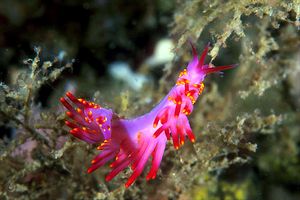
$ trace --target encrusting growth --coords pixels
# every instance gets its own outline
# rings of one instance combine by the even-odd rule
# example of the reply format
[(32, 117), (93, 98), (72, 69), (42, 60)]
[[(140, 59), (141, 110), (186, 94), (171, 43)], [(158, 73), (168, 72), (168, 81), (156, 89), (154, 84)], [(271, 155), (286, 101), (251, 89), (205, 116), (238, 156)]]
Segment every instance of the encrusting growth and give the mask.
[(82, 99), (78, 99), (69, 92), (66, 93), (66, 98), (61, 98), (60, 101), (68, 110), (66, 113), (70, 120), (65, 122), (67, 126), (71, 128), (70, 133), (76, 137), (91, 144), (100, 144), (96, 149), (101, 151), (91, 162), (91, 166), (87, 172), (90, 173), (102, 166), (111, 160), (115, 159), (110, 165), (111, 171), (106, 177), (106, 181), (109, 181), (130, 165), (133, 172), (125, 184), (127, 188), (133, 183), (142, 172), (150, 156), (152, 157), (152, 161), (151, 168), (146, 178), (149, 180), (155, 178), (161, 162), (167, 141), (171, 138), (175, 149), (177, 149), (184, 144), (186, 136), (191, 142), (195, 142), (195, 137), (190, 126), (187, 116), (193, 111), (193, 106), (204, 88), (203, 80), (207, 74), (229, 69), (233, 68), (233, 65), (216, 67), (212, 68), (204, 63), (209, 47), (207, 44), (199, 59), (192, 43), (193, 58), (189, 63), (186, 69), (181, 72), (175, 86), (170, 91), (164, 99), (148, 113), (134, 119), (120, 119), (112, 110), (103, 108), (99, 105)]

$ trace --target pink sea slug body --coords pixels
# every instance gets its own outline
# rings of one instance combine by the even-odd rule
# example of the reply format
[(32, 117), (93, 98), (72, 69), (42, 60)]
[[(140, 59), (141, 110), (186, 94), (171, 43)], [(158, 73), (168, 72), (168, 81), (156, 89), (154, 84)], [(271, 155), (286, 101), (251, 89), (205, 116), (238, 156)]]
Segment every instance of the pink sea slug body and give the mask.
[(186, 69), (180, 72), (179, 77), (175, 85), (166, 96), (152, 111), (142, 116), (132, 119), (121, 119), (112, 110), (103, 108), (101, 106), (83, 99), (77, 99), (69, 92), (65, 93), (67, 98), (61, 98), (60, 101), (68, 110), (66, 113), (70, 120), (65, 122), (67, 126), (71, 128), (70, 133), (76, 137), (88, 143), (100, 145), (96, 148), (101, 151), (92, 161), (87, 173), (90, 173), (112, 160), (110, 165), (111, 169), (110, 173), (106, 177), (106, 181), (109, 181), (126, 168), (130, 166), (133, 172), (125, 184), (127, 188), (133, 183), (142, 172), (149, 158), (152, 157), (152, 161), (151, 168), (147, 175), (147, 180), (155, 178), (161, 162), (167, 141), (171, 139), (176, 150), (184, 144), (185, 138), (188, 137), (191, 142), (195, 142), (195, 137), (190, 126), (187, 116), (193, 111), (193, 105), (204, 88), (203, 80), (207, 74), (221, 71), (232, 68), (233, 65), (213, 67), (203, 64), (209, 48), (208, 44), (198, 59), (197, 52), (192, 44), (193, 58), (189, 63)]

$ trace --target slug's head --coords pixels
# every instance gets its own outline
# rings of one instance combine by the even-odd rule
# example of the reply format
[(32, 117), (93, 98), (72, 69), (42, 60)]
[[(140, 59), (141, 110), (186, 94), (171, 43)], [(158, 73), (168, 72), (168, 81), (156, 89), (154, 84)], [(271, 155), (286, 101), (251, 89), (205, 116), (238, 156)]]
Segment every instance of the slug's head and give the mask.
[(234, 65), (221, 66), (217, 67), (212, 67), (208, 64), (204, 64), (205, 58), (208, 52), (210, 45), (211, 44), (207, 44), (204, 50), (199, 58), (198, 59), (198, 54), (194, 46), (190, 41), (190, 44), (192, 48), (193, 58), (189, 63), (186, 70), (182, 71), (180, 75), (181, 76), (189, 81), (194, 84), (198, 84), (202, 82), (207, 74), (218, 72), (225, 70), (230, 69), (234, 67)]

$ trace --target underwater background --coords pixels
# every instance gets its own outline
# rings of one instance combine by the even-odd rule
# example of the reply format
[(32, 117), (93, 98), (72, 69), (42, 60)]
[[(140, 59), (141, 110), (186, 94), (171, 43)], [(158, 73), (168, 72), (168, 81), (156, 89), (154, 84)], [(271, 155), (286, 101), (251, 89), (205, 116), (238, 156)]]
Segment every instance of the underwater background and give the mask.
[[(216, 0), (147, 0), (143, 1), (101, 0), (24, 0), (0, 0), (0, 199), (121, 199), (238, 200), (300, 200), (300, 0), (276, 0), (265, 1), (253, 0), (230, 1)], [(196, 140), (194, 144), (187, 142), (180, 150), (175, 150), (169, 141), (156, 180), (146, 181), (144, 172), (130, 188), (125, 189), (124, 184), (131, 173), (129, 168), (108, 183), (104, 179), (110, 168), (106, 165), (89, 175), (85, 172), (96, 151), (94, 147), (74, 138), (64, 125), (65, 112), (58, 99), (70, 90), (78, 96), (94, 101), (113, 110), (122, 117), (131, 118), (147, 113), (163, 98), (174, 84), (179, 73), (192, 57), (189, 41), (194, 43), (199, 52), (210, 42), (211, 48), (206, 62), (214, 65), (239, 64), (235, 69), (208, 76), (205, 81), (206, 86), (189, 118)]]

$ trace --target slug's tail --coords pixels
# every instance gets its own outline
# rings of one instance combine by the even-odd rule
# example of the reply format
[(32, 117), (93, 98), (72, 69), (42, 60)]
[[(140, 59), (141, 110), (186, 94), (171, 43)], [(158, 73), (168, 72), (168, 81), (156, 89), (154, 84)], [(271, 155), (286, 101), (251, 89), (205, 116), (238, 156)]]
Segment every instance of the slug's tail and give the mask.
[(83, 99), (77, 99), (72, 93), (68, 92), (66, 94), (66, 98), (60, 98), (61, 103), (66, 107), (68, 111), (66, 113), (70, 119), (65, 121), (66, 125), (71, 128), (70, 133), (76, 137), (87, 142), (92, 144), (96, 143), (100, 143), (111, 138), (111, 121), (113, 116), (113, 112), (111, 110), (102, 108), (101, 106), (92, 102), (89, 102)]
[(67, 91), (66, 97), (60, 99), (61, 103), (69, 110), (66, 113), (70, 119), (65, 122), (67, 126), (71, 128), (70, 133), (76, 137), (86, 142), (93, 144), (100, 144), (97, 148), (100, 152), (91, 162), (91, 166), (88, 168), (87, 173), (91, 173), (112, 160), (115, 159), (110, 165), (111, 171), (106, 177), (106, 181), (110, 181), (127, 167), (130, 166), (133, 172), (126, 183), (125, 187), (132, 185), (142, 172), (150, 157), (152, 157), (152, 163), (151, 168), (147, 176), (147, 180), (153, 179), (155, 178), (161, 162), (166, 144), (166, 138), (163, 136), (158, 139), (156, 139), (151, 136), (140, 134), (136, 142), (134, 142), (135, 146), (130, 145), (131, 141), (128, 139), (124, 139), (120, 144), (116, 142), (115, 136), (111, 134), (111, 121), (118, 118), (113, 118), (114, 114), (111, 110), (105, 109), (99, 105), (82, 99), (77, 99), (74, 95)]

